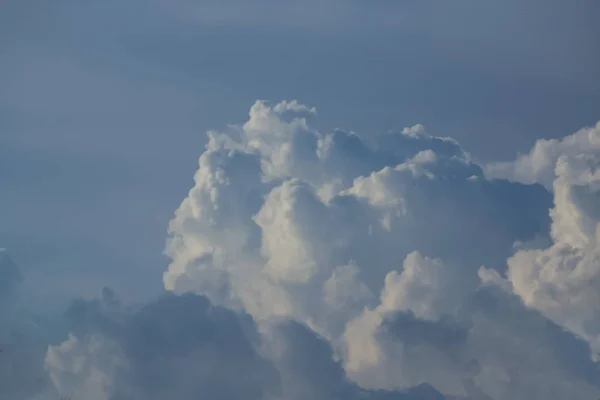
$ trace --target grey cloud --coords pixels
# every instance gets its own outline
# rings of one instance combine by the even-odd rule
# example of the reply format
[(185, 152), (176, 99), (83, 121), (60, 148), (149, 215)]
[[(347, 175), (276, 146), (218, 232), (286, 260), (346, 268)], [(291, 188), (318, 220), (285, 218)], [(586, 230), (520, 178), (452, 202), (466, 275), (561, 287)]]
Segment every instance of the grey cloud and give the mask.
[(18, 267), (12, 260), (6, 251), (2, 250), (0, 254), (0, 350), (0, 397), (18, 400), (28, 400), (32, 396), (48, 389), (50, 385), (43, 367), (43, 362), (50, 336), (54, 333), (37, 318), (26, 305), (27, 295), (21, 292), (22, 275)]
[(332, 350), (328, 341), (317, 336), (311, 329), (296, 322), (289, 321), (279, 324), (271, 330), (268, 336), (273, 350), (275, 362), (280, 372), (285, 398), (294, 399), (312, 398), (316, 399), (371, 400), (444, 400), (443, 396), (429, 385), (425, 384), (403, 391), (364, 390), (347, 379), (342, 364), (338, 361), (334, 361)]
[[(594, 397), (598, 392), (598, 366), (589, 359), (589, 350), (584, 342), (574, 337), (538, 313), (523, 308), (517, 297), (494, 287), (481, 287), (468, 295), (468, 300), (456, 316), (444, 316), (438, 321), (425, 321), (416, 317), (410, 312), (393, 313), (383, 319), (374, 334), (378, 343), (390, 357), (385, 366), (375, 372), (385, 375), (387, 370), (400, 369), (404, 367), (399, 359), (407, 359), (409, 370), (403, 370), (403, 376), (419, 375), (419, 370), (423, 368), (428, 371), (428, 376), (440, 385), (454, 373), (465, 393), (454, 393), (455, 398), (476, 399), (561, 399), (572, 396)], [(436, 366), (423, 362), (423, 357), (430, 357), (436, 360)], [(511, 384), (501, 384), (504, 379)], [(446, 380), (447, 388), (452, 384)]]
[[(126, 307), (116, 299), (112, 291), (105, 289), (102, 299), (88, 301), (79, 300), (72, 304), (67, 313), (72, 335), (66, 342), (49, 350), (46, 366), (61, 394), (94, 399), (151, 399), (204, 397), (229, 399), (242, 397), (252, 399), (264, 398), (277, 387), (277, 374), (275, 369), (258, 354), (256, 347), (257, 335), (252, 321), (245, 317), (224, 309), (212, 306), (205, 298), (193, 295), (176, 296), (169, 295), (136, 309)], [(86, 357), (86, 368), (81, 369), (71, 362), (72, 357)], [(95, 384), (94, 369), (100, 369), (106, 378), (102, 384)], [(101, 355), (93, 353), (94, 345), (105, 349)], [(108, 362), (106, 352), (114, 361)]]
[[(66, 313), (72, 336), (60, 345), (51, 347), (46, 360), (46, 367), (61, 395), (83, 396), (90, 399), (150, 399), (206, 397), (224, 399), (248, 398), (253, 399), (303, 399), (308, 397), (318, 399), (374, 399), (415, 400), (444, 399), (436, 390), (423, 386), (403, 392), (387, 392), (363, 390), (348, 381), (340, 363), (335, 361), (329, 343), (317, 337), (314, 332), (292, 321), (275, 322), (261, 335), (250, 316), (211, 305), (205, 297), (189, 294), (180, 296), (169, 295), (136, 309), (125, 307), (108, 288), (100, 299), (75, 301)], [(100, 370), (104, 379), (99, 383), (95, 377)]]
[(382, 335), (387, 335), (395, 340), (399, 340), (408, 346), (418, 346), (424, 343), (428, 345), (433, 345), (441, 351), (447, 352), (457, 358), (462, 351), (468, 337), (469, 326), (460, 323), (451, 319), (445, 318), (438, 321), (427, 321), (416, 317), (411, 311), (407, 312), (399, 312), (385, 319), (380, 327)]
[(23, 278), (19, 269), (12, 259), (10, 257), (5, 249), (0, 249), (0, 304), (4, 304), (9, 301), (14, 292), (22, 281)]

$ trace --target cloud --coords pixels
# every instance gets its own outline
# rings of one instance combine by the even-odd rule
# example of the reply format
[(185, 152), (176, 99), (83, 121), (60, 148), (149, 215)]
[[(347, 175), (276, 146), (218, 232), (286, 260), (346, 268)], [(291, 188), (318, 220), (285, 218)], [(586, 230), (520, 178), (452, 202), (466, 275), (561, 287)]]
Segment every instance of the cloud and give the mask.
[[(230, 126), (226, 133), (210, 132), (205, 152), (201, 155), (194, 185), (171, 221), (167, 254), (173, 259), (163, 278), (167, 289), (179, 293), (190, 291), (208, 296), (215, 304), (249, 313), (261, 326), (280, 319), (295, 321), (329, 342), (344, 371), (356, 385), (371, 390), (407, 390), (426, 382), (448, 396), (502, 400), (595, 396), (600, 390), (598, 382), (567, 366), (556, 355), (556, 346), (570, 347), (573, 336), (560, 335), (543, 324), (562, 324), (555, 318), (530, 313), (512, 292), (511, 274), (528, 270), (523, 267), (511, 267), (524, 251), (556, 240), (556, 212), (548, 213), (560, 194), (530, 180), (487, 179), (491, 167), (478, 165), (452, 138), (430, 136), (421, 124), (383, 136), (372, 146), (354, 133), (341, 130), (323, 134), (312, 126), (315, 110), (292, 101), (273, 104), (257, 100), (244, 124)], [(570, 240), (586, 241), (596, 227), (591, 217), (573, 219), (574, 213), (564, 210), (562, 222)], [(528, 318), (537, 320), (530, 332), (513, 323)], [(581, 174), (577, 170), (568, 175), (580, 181), (595, 174), (591, 171)], [(586, 355), (579, 351), (577, 361), (593, 369)], [(546, 383), (540, 371), (555, 378)], [(548, 338), (536, 344), (535, 337)]]
[[(435, 318), (419, 318), (418, 313), (402, 305), (389, 307), (390, 287), (385, 287), (379, 306), (364, 311), (361, 315), (348, 323), (345, 334), (346, 350), (346, 370), (351, 378), (363, 386), (393, 388), (410, 386), (425, 379), (443, 393), (469, 399), (555, 399), (596, 396), (599, 392), (597, 374), (600, 369), (589, 360), (589, 352), (584, 343), (552, 323), (538, 313), (525, 309), (517, 297), (507, 293), (495, 286), (484, 285), (467, 293), (460, 306)], [(438, 296), (443, 297), (448, 288), (444, 288)]]
[[(138, 309), (126, 308), (111, 291), (106, 288), (101, 299), (75, 301), (67, 313), (72, 333), (66, 341), (49, 349), (46, 359), (46, 368), (60, 395), (93, 400), (124, 399), (207, 398), (238, 399), (313, 399), (380, 399), (381, 392), (363, 390), (347, 380), (343, 368), (334, 359), (328, 342), (317, 337), (313, 331), (294, 322), (276, 322), (260, 332), (248, 315), (212, 306), (205, 297), (189, 294), (180, 296), (169, 294)], [(386, 393), (393, 400), (413, 400), (442, 399), (441, 395), (430, 387), (423, 386), (411, 391)]]
[[(373, 309), (365, 309), (361, 315), (348, 322), (344, 335), (346, 351), (346, 368), (350, 376), (365, 386), (390, 388), (409, 387), (419, 383), (422, 375), (427, 371), (428, 380), (445, 393), (460, 392), (460, 376), (451, 377), (456, 374), (444, 353), (451, 350), (455, 330), (441, 318), (445, 315), (451, 315), (458, 309), (469, 291), (468, 283), (460, 281), (465, 278), (444, 265), (441, 260), (424, 257), (417, 252), (412, 252), (406, 257), (401, 274), (395, 271), (389, 272), (385, 278), (379, 305)], [(400, 335), (399, 340), (387, 349), (381, 345), (378, 335), (382, 327), (391, 318), (404, 334)], [(432, 345), (429, 341), (445, 341), (438, 346)], [(454, 384), (447, 382), (454, 379)], [(462, 332), (458, 329), (459, 337)]]
[(529, 155), (520, 157), (512, 163), (503, 163), (504, 171), (520, 179), (529, 179), (551, 185), (554, 196), (554, 206), (550, 212), (552, 223), (550, 228), (551, 244), (545, 247), (517, 251), (508, 261), (507, 281), (513, 292), (521, 298), (525, 305), (540, 312), (548, 318), (588, 343), (595, 360), (600, 349), (600, 312), (598, 295), (600, 278), (600, 191), (600, 123), (594, 127), (583, 129), (559, 141), (550, 142), (538, 141)]
[[(418, 248), (430, 256), (441, 257), (451, 262), (483, 263), (501, 268), (515, 240), (528, 240), (543, 230), (548, 218), (544, 207), (551, 205), (551, 198), (542, 188), (485, 181), (479, 168), (451, 139), (401, 133), (384, 138), (380, 147), (372, 150), (355, 134), (339, 130), (323, 135), (311, 128), (303, 116), (284, 121), (281, 110), (258, 101), (251, 109), (249, 121), (226, 135), (212, 132), (195, 177), (196, 183), (170, 223), (171, 239), (166, 252), (174, 259), (165, 276), (166, 288), (179, 291), (192, 289), (206, 294), (219, 304), (242, 303), (253, 315), (291, 313), (288, 296), (294, 296), (294, 287), (284, 288), (285, 284), (298, 283), (319, 291), (334, 269), (351, 263), (368, 264), (375, 275), (366, 285), (373, 293), (379, 291), (383, 277), (410, 252)], [(479, 235), (479, 228), (487, 223), (496, 227), (489, 235)], [(279, 310), (267, 310), (257, 302), (270, 303)], [(520, 219), (503, 216), (516, 213), (513, 204), (518, 206)], [(259, 299), (266, 296), (279, 296), (277, 301)], [(273, 286), (275, 280), (284, 281), (284, 285)], [(253, 293), (261, 285), (260, 293)], [(237, 286), (228, 291), (223, 288)]]
[(15, 399), (29, 399), (34, 395), (47, 389), (49, 383), (43, 368), (43, 362), (49, 338), (53, 332), (45, 326), (41, 326), (43, 321), (35, 319), (25, 301), (27, 297), (21, 291), (21, 285), (23, 277), (19, 268), (10, 257), (7, 251), (3, 249), (0, 253), (0, 350), (0, 397)]
[[(225, 132), (210, 132), (190, 189), (170, 223), (166, 253), (172, 260), (162, 279), (169, 294), (140, 305), (124, 304), (112, 290), (106, 288), (99, 299), (74, 299), (61, 320), (52, 328), (47, 317), (35, 319), (23, 305), (18, 268), (7, 260), (0, 267), (4, 297), (0, 297), (1, 330), (20, 352), (16, 378), (0, 367), (0, 382), (9, 397), (46, 400), (60, 395), (97, 400), (186, 398), (315, 399), (423, 400), (427, 399), (504, 400), (586, 398), (600, 395), (599, 367), (589, 354), (598, 351), (597, 267), (599, 242), (598, 155), (594, 147), (563, 145), (580, 139), (564, 139), (552, 153), (555, 166), (538, 168), (521, 182), (513, 178), (536, 162), (515, 161), (502, 167), (513, 175), (489, 179), (490, 166), (480, 166), (454, 139), (430, 135), (421, 124), (392, 132), (369, 144), (354, 132), (339, 130), (323, 133), (314, 128), (317, 110), (294, 101), (273, 104), (258, 100), (251, 108), (246, 123), (229, 126)], [(593, 142), (596, 129), (583, 130)], [(552, 190), (547, 190), (544, 180), (552, 178)]]
[(506, 179), (512, 181), (528, 184), (539, 183), (545, 186), (548, 190), (552, 190), (557, 174), (557, 163), (561, 157), (576, 157), (582, 154), (593, 154), (597, 158), (600, 154), (600, 122), (594, 126), (584, 128), (561, 139), (553, 139), (549, 140), (543, 139), (538, 140), (528, 154), (519, 155), (516, 160), (512, 161), (492, 163), (486, 166), (486, 176), (490, 178)]
[(552, 222), (549, 232), (552, 240), (550, 245), (518, 251), (508, 261), (508, 270), (506, 279), (509, 289), (521, 298), (525, 305), (540, 312), (548, 318), (587, 342), (595, 360), (600, 349), (600, 313), (598, 292), (600, 279), (599, 263), (600, 253), (600, 122), (594, 126), (584, 128), (560, 140), (538, 140), (528, 154), (518, 156), (517, 160), (487, 165), (487, 174), (491, 177), (503, 178), (529, 183), (541, 183), (554, 193), (554, 206), (550, 211)]
[(309, 327), (289, 321), (274, 326), (265, 335), (270, 344), (272, 357), (279, 370), (285, 398), (294, 399), (324, 399), (415, 400), (440, 400), (445, 398), (428, 384), (419, 385), (408, 390), (394, 391), (364, 390), (348, 380), (341, 363), (333, 360), (330, 345), (324, 338), (316, 336)]
[(265, 398), (268, 391), (276, 388), (276, 370), (257, 353), (252, 339), (245, 332), (252, 329), (252, 322), (229, 311), (211, 306), (205, 298), (192, 295), (176, 296), (170, 295), (145, 305), (140, 310), (129, 310), (116, 300), (111, 291), (106, 291), (102, 299), (93, 301), (81, 300), (73, 304), (69, 311), (72, 334), (65, 342), (49, 349), (46, 359), (46, 367), (60, 393), (78, 398), (101, 399), (151, 399), (204, 397), (217, 398)]

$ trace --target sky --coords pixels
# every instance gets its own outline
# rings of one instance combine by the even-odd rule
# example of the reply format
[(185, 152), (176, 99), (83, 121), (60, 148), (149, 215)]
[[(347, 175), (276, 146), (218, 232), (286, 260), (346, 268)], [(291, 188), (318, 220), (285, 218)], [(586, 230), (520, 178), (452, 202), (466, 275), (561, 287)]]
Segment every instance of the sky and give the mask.
[(592, 398), (600, 396), (600, 168), (600, 3), (594, 0), (448, 1), (420, 0), (58, 0), (50, 2), (7, 0), (0, 5), (0, 263), (0, 396), (26, 400), (74, 399), (107, 400), (194, 398), (289, 400), (302, 399), (489, 400)]

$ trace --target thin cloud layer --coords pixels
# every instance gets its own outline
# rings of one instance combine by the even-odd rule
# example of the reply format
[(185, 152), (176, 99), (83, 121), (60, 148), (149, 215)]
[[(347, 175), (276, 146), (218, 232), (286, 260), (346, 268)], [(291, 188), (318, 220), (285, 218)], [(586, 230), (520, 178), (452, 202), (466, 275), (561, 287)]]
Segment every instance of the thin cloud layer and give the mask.
[(496, 176), (542, 183), (550, 186), (554, 194), (554, 206), (550, 212), (552, 220), (550, 232), (552, 243), (546, 248), (523, 250), (516, 253), (508, 260), (507, 280), (511, 290), (522, 299), (525, 305), (540, 312), (548, 318), (588, 343), (596, 360), (600, 351), (600, 149), (600, 122), (594, 127), (585, 128), (559, 141), (538, 141), (529, 155), (520, 156), (516, 161), (493, 165), (488, 169)]

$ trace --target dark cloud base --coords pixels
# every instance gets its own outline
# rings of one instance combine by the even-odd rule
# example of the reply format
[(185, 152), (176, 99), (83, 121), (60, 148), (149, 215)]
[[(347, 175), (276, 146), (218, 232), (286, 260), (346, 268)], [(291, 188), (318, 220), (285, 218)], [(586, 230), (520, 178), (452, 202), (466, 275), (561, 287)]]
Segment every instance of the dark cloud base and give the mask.
[(305, 326), (293, 321), (278, 322), (269, 327), (269, 339), (263, 341), (251, 316), (212, 305), (206, 297), (192, 294), (177, 295), (169, 294), (136, 310), (127, 309), (108, 288), (104, 290), (102, 298), (93, 300), (74, 300), (65, 315), (70, 332), (82, 342), (95, 335), (117, 344), (124, 361), (124, 368), (115, 373), (116, 386), (107, 398), (112, 400), (177, 398), (182, 399), (291, 399), (440, 400), (445, 398), (429, 385), (424, 384), (404, 392), (363, 390), (348, 380), (340, 363), (334, 360), (330, 344)]

